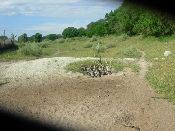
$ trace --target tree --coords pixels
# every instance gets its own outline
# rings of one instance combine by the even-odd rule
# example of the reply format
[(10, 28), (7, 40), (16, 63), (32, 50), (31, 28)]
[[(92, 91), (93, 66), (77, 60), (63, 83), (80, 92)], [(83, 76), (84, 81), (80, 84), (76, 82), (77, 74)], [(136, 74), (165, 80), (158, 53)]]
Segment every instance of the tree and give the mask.
[(33, 36), (28, 37), (28, 41), (30, 42), (34, 42), (35, 40), (35, 35), (31, 35)]
[(78, 35), (78, 29), (73, 27), (69, 27), (65, 29), (64, 30), (62, 34), (63, 38), (68, 38), (77, 37)]
[(45, 39), (52, 40), (53, 41), (57, 39), (58, 39), (58, 35), (56, 34), (50, 34), (46, 36), (45, 35)]
[(58, 34), (57, 37), (59, 39), (63, 37), (61, 34)]
[(175, 29), (175, 17), (168, 15), (170, 14), (163, 13), (163, 12), (148, 8), (149, 7), (140, 6), (129, 1), (130, 0), (125, 0), (122, 5), (117, 9), (107, 14), (106, 15), (104, 20), (106, 21), (105, 27), (106, 25), (107, 34), (122, 34), (124, 33), (128, 35), (138, 35), (140, 34), (148, 36), (149, 35), (158, 37), (161, 36), (167, 35), (171, 35), (174, 33)]
[(106, 25), (106, 23), (104, 19), (101, 19), (95, 22), (91, 22), (91, 23), (87, 25), (87, 36), (90, 37), (95, 36), (93, 35), (100, 36), (105, 36), (103, 35), (107, 34)]
[(20, 43), (24, 43), (28, 42), (28, 38), (26, 33), (22, 34), (22, 35), (18, 37), (18, 42)]
[(78, 29), (78, 35), (79, 37), (86, 36), (86, 29), (82, 27)]
[(36, 33), (34, 38), (35, 42), (42, 42), (42, 34), (38, 33)]

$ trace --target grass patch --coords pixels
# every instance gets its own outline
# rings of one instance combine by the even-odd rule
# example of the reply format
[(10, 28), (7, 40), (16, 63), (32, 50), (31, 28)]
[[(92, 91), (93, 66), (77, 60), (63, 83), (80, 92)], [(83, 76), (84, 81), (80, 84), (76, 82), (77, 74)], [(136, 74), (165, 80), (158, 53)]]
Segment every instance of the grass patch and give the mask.
[(111, 43), (106, 45), (106, 49), (115, 48), (117, 46), (115, 44)]
[(125, 67), (125, 64), (121, 62), (113, 61), (112, 63), (112, 67), (115, 72), (123, 71)]
[(37, 56), (37, 57), (42, 55), (43, 53), (42, 48), (38, 45), (40, 44), (32, 43), (27, 43), (27, 44), (19, 49), (18, 52), (19, 53), (22, 55), (27, 56)]
[(87, 43), (82, 47), (87, 48), (92, 48), (93, 44), (94, 43)]
[(128, 47), (122, 50), (119, 55), (123, 58), (140, 58), (142, 55), (142, 53), (136, 48), (132, 46)]
[(81, 68), (80, 70), (81, 64), (90, 66), (91, 65), (95, 63), (95, 61), (91, 60), (86, 60), (84, 61), (79, 61), (68, 64), (65, 69), (68, 71), (70, 71), (74, 73), (78, 72), (81, 73)]
[(130, 64), (128, 64), (128, 67), (132, 69), (133, 72), (138, 73), (139, 73), (141, 69), (139, 65), (134, 63)]
[[(96, 60), (85, 60), (83, 61), (79, 61), (68, 64), (65, 68), (67, 71), (72, 71), (70, 72), (77, 73), (75, 72), (81, 73), (81, 68), (80, 70), (81, 65), (85, 65), (90, 66), (94, 64), (96, 64), (99, 62)], [(118, 71), (123, 71), (125, 67), (126, 68), (131, 68), (133, 72), (134, 72), (138, 73), (140, 70), (140, 69), (139, 65), (132, 63), (127, 64), (125, 63), (119, 62), (115, 60), (116, 61), (112, 61), (112, 68), (115, 73), (120, 72)], [(104, 62), (106, 61), (101, 61), (103, 62), (103, 65), (107, 64)], [(107, 63), (110, 63), (108, 60)]]
[(90, 42), (98, 41), (98, 40), (97, 36), (93, 36), (90, 40)]
[(170, 100), (174, 102), (175, 102), (175, 80), (174, 82), (175, 74), (175, 58), (169, 58), (165, 60), (159, 60), (159, 61), (154, 63), (154, 65), (149, 71), (147, 74), (147, 77), (146, 77), (148, 80), (157, 91), (157, 92), (162, 94)]

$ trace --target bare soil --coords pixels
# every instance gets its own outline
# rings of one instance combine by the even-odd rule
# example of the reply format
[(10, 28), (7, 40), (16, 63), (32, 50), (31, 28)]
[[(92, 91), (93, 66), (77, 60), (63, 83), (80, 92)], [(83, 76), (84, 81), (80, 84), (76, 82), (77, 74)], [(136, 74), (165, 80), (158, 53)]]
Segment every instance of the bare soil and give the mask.
[[(139, 62), (141, 67), (140, 75), (132, 73), (128, 68), (123, 73), (113, 74), (110, 76), (105, 76), (101, 78), (91, 78), (86, 76), (76, 75), (72, 76), (71, 74), (61, 76), (46, 72), (45, 77), (40, 78), (27, 76), (24, 78), (11, 76), (10, 80), (7, 78), (8, 74), (6, 74), (6, 77), (1, 77), (1, 81), (5, 81), (4, 84), (0, 85), (0, 103), (1, 107), (5, 107), (11, 110), (32, 118), (44, 121), (57, 126), (61, 125), (67, 128), (72, 128), (76, 130), (81, 130), (114, 131), (174, 131), (175, 127), (175, 109), (173, 105), (165, 99), (164, 99), (159, 95), (155, 93), (144, 78), (148, 66), (143, 57)], [(0, 68), (4, 70), (12, 68), (13, 64), (3, 63)], [(13, 74), (14, 75), (18, 76), (18, 71)], [(39, 68), (34, 70), (36, 72), (41, 69)], [(59, 74), (55, 69), (54, 74)], [(24, 74), (33, 68), (28, 69)], [(21, 64), (20, 62), (15, 64)]]

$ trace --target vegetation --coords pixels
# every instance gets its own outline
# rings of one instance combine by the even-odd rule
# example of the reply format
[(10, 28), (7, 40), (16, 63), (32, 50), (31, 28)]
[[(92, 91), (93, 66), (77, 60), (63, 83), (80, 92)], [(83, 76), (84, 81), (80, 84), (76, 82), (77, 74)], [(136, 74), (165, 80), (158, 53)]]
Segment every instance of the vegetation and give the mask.
[(22, 34), (22, 35), (18, 37), (18, 42), (21, 43), (26, 43), (28, 40), (27, 34), (26, 33)]
[(164, 97), (168, 98), (172, 101), (175, 102), (175, 80), (174, 82), (175, 74), (175, 57), (171, 57), (173, 58), (164, 59), (166, 60), (161, 60), (161, 59), (155, 62), (154, 65), (149, 71), (147, 75), (147, 78), (149, 81), (157, 91), (159, 93), (165, 94), (164, 95)]
[(18, 53), (20, 53), (25, 56), (31, 56), (29, 55), (33, 56), (36, 56), (37, 57), (42, 55), (42, 49), (41, 48), (38, 44), (32, 43), (29, 44), (29, 43), (25, 45), (18, 50)]
[(77, 37), (78, 35), (78, 29), (73, 27), (69, 27), (65, 29), (64, 28), (63, 34), (62, 32), (63, 38), (68, 38)]
[(34, 38), (36, 43), (38, 42), (42, 42), (42, 34), (38, 33), (36, 33)]
[(87, 25), (87, 35), (88, 37), (97, 36), (105, 36), (103, 35), (107, 34), (106, 29), (105, 23), (106, 25), (105, 20), (101, 19), (101, 20), (96, 21), (98, 22), (91, 22), (91, 23)]
[[(175, 102), (175, 84), (174, 80), (175, 76), (175, 56), (174, 54), (167, 58), (163, 56), (164, 51), (169, 50), (175, 53), (175, 45), (174, 47), (175, 39), (175, 18), (164, 13), (153, 10), (148, 9), (145, 7), (141, 7), (129, 2), (129, 0), (125, 0), (122, 6), (117, 9), (106, 14), (104, 19), (99, 20), (95, 22), (88, 24), (86, 29), (82, 28), (68, 27), (63, 31), (62, 35), (50, 34), (42, 38), (42, 34), (38, 33), (27, 38), (27, 34), (22, 34), (18, 39), (18, 43), (19, 49), (9, 49), (5, 51), (0, 51), (0, 60), (23, 59), (32, 59), (38, 57), (66, 56), (77, 57), (93, 57), (95, 51), (103, 57), (116, 58), (122, 58), (126, 57), (139, 59), (141, 55), (140, 51), (145, 51), (147, 61), (152, 62), (152, 66), (149, 71), (147, 75), (148, 80), (155, 88), (158, 92), (163, 93), (166, 97)], [(135, 72), (139, 72), (139, 66), (135, 64), (126, 64), (117, 62), (113, 64), (113, 68), (117, 71), (123, 70), (126, 67), (132, 68)], [(93, 61), (81, 61), (79, 62), (71, 63), (67, 68), (67, 70), (75, 72), (79, 72), (79, 68), (82, 63), (89, 64)], [(99, 42), (100, 46), (99, 50), (96, 50)]]
[[(82, 73), (80, 68), (82, 64), (83, 65), (87, 65), (89, 67), (92, 65), (97, 63), (97, 60), (86, 60), (82, 61), (79, 61), (71, 63), (64, 68), (68, 71), (70, 71), (75, 73), (79, 72), (77, 73)], [(115, 70), (112, 72), (117, 72), (125, 70), (123, 69), (125, 68), (130, 68), (133, 69), (131, 70), (135, 72), (139, 72), (139, 70), (140, 70), (138, 65), (133, 63), (128, 64), (119, 62), (115, 60), (116, 61), (114, 61), (110, 64), (112, 64), (112, 68)], [(104, 63), (105, 66), (105, 61), (103, 61), (101, 62)], [(109, 61), (106, 62), (110, 63)]]
[(78, 36), (81, 37), (86, 36), (86, 29), (82, 27), (78, 29)]
[(142, 53), (136, 48), (132, 46), (130, 46), (122, 50), (121, 51), (119, 55), (123, 58), (140, 58), (142, 55)]
[(43, 37), (44, 41), (45, 39), (54, 41), (54, 40), (58, 39), (58, 35), (56, 34), (50, 34)]

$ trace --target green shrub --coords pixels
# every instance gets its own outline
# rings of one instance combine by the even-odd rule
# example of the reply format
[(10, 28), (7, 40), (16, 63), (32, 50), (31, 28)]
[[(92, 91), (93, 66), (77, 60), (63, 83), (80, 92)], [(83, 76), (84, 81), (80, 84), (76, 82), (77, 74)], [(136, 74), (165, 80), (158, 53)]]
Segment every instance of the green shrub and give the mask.
[(43, 53), (42, 49), (38, 44), (34, 43), (27, 43), (27, 44), (19, 49), (18, 52), (24, 55), (29, 56), (41, 56)]
[(96, 52), (103, 53), (105, 51), (106, 47), (104, 46), (105, 45), (100, 42), (99, 45), (99, 49), (98, 47), (98, 43), (93, 44), (92, 49)]
[(111, 43), (106, 45), (106, 49), (113, 48), (117, 47), (116, 46), (115, 44)]
[(96, 36), (93, 36), (90, 40), (90, 42), (93, 42), (98, 40)]
[(137, 51), (139, 50), (135, 48), (131, 46), (121, 51), (122, 58), (123, 57), (136, 58), (140, 58), (142, 54), (140, 53), (142, 52)]
[(38, 33), (36, 33), (34, 37), (35, 42), (38, 43), (42, 42), (42, 34)]
[(74, 27), (67, 27), (69, 28), (65, 28), (62, 33), (63, 38), (68, 38), (77, 37), (79, 32), (78, 33), (78, 29)]
[(18, 43), (18, 47), (21, 48), (27, 44), (29, 43)]
[(47, 48), (49, 46), (50, 42), (51, 41), (45, 41), (41, 43), (39, 43), (39, 46), (42, 48)]
[(93, 44), (91, 43), (87, 43), (82, 47), (87, 48), (92, 48)]
[(66, 40), (62, 38), (58, 40), (58, 43), (64, 43), (65, 41)]

